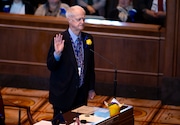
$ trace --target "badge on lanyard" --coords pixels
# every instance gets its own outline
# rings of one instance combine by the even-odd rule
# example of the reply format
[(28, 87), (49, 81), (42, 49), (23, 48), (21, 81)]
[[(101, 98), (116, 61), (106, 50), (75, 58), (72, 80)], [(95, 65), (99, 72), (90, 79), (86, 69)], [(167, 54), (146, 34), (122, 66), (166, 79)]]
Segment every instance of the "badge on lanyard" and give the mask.
[(81, 67), (78, 67), (78, 73), (80, 77), (81, 74)]

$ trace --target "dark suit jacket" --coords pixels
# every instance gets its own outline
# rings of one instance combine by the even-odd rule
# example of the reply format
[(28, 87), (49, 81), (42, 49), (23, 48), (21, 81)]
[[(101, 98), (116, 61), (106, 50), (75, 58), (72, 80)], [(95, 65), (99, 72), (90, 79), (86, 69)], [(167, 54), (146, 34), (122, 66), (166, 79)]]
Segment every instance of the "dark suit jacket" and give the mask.
[[(67, 29), (65, 32), (61, 33), (63, 36), (64, 41), (65, 39), (64, 47), (60, 60), (61, 61), (56, 61), (53, 54), (54, 52), (54, 43), (53, 39), (52, 41), (48, 55), (47, 60), (47, 66), (51, 73), (50, 77), (49, 100), (54, 106), (56, 106), (65, 111), (70, 110), (71, 108), (77, 93), (79, 83), (79, 79), (77, 63), (75, 57), (69, 33)], [(93, 53), (88, 49), (94, 49), (94, 44), (90, 45), (86, 45), (85, 41), (88, 37), (89, 38), (93, 41), (93, 37), (90, 35), (86, 33), (82, 32), (81, 35), (83, 40), (84, 50), (84, 82), (83, 86), (86, 86), (84, 87), (84, 91), (85, 93), (81, 96), (88, 96), (88, 91), (94, 89), (95, 80), (94, 65), (94, 53)]]
[(164, 18), (156, 18), (152, 17), (147, 14), (143, 12), (143, 9), (147, 9), (151, 10), (151, 5), (152, 7), (153, 0), (138, 0), (138, 4), (136, 4), (137, 6), (138, 13), (139, 17), (138, 15), (139, 20), (138, 18), (139, 21), (138, 22), (150, 24), (156, 24), (160, 25), (165, 26), (166, 19)]

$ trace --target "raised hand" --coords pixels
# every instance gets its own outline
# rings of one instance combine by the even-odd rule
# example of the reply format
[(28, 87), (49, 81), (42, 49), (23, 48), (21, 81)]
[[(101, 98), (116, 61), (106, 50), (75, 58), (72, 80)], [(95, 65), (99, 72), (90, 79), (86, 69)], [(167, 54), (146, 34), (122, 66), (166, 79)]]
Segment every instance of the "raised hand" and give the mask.
[(54, 38), (54, 43), (55, 53), (59, 55), (60, 55), (64, 48), (64, 43), (65, 41), (61, 38), (64, 37), (60, 34), (56, 34), (56, 36)]

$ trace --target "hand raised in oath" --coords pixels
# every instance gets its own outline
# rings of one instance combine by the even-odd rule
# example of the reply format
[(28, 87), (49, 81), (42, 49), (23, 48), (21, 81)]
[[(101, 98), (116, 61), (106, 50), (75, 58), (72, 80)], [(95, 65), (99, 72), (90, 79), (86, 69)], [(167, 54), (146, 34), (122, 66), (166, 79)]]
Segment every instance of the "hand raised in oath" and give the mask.
[(60, 34), (56, 34), (56, 36), (54, 38), (54, 43), (55, 53), (59, 55), (60, 55), (63, 50), (64, 46), (64, 42), (66, 41), (61, 38), (64, 37)]

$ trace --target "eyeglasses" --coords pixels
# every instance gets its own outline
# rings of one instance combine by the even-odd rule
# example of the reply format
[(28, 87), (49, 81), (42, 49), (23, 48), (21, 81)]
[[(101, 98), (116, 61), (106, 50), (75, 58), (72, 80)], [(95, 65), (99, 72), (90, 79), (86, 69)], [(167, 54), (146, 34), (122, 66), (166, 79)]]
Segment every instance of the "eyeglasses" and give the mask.
[(85, 19), (86, 18), (72, 18), (77, 22), (83, 21), (84, 23)]

